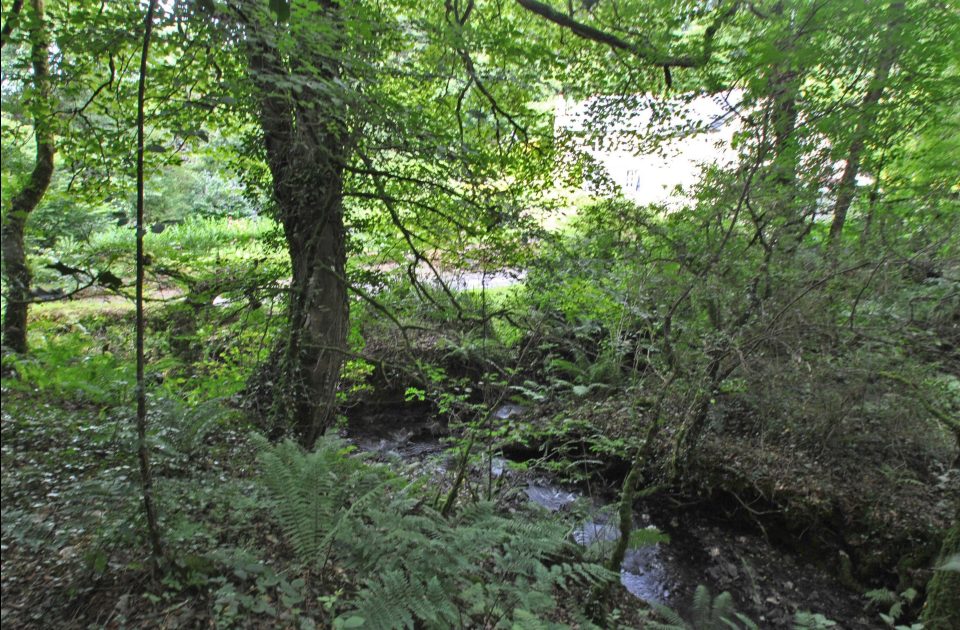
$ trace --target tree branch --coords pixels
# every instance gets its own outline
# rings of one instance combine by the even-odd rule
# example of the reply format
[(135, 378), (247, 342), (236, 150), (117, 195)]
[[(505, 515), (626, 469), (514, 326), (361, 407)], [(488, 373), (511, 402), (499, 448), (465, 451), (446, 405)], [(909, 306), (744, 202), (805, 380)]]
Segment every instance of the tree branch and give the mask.
[(15, 0), (10, 10), (10, 14), (0, 33), (0, 50), (8, 42), (12, 34), (18, 23), (23, 4), (23, 0)]
[(703, 66), (708, 62), (712, 52), (713, 40), (722, 23), (734, 14), (740, 5), (739, 1), (733, 3), (724, 11), (720, 12), (704, 33), (703, 45), (701, 54), (695, 56), (691, 55), (672, 56), (657, 50), (645, 36), (642, 43), (629, 42), (615, 35), (578, 21), (567, 15), (555, 10), (550, 6), (537, 0), (515, 0), (521, 7), (569, 30), (581, 38), (603, 44), (615, 49), (627, 52), (655, 66), (662, 66), (665, 71), (665, 76), (669, 76), (669, 67), (693, 68)]

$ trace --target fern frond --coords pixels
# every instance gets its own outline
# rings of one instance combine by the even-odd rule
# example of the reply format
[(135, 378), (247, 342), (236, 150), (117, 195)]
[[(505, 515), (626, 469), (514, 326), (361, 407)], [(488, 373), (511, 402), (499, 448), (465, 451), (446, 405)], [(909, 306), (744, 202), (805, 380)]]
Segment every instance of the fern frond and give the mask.
[(670, 608), (661, 604), (653, 603), (652, 605), (657, 615), (667, 623), (657, 626), (662, 630), (687, 630), (690, 628), (683, 619), (677, 612)]
[(710, 618), (711, 627), (719, 627), (720, 622), (724, 621), (731, 617), (735, 614), (734, 606), (732, 597), (729, 592), (724, 592), (714, 598)]
[(807, 611), (799, 611), (795, 614), (794, 621), (794, 630), (824, 630), (828, 628), (833, 628), (837, 626), (836, 622), (827, 618), (823, 615), (819, 613), (814, 613)]
[(309, 453), (288, 440), (272, 446), (261, 438), (252, 438), (260, 448), (261, 478), (273, 501), (276, 518), (292, 550), (304, 563), (332, 560), (349, 575), (369, 576), (358, 590), (343, 623), (363, 623), (364, 628), (431, 628), (500, 626), (514, 619), (532, 627), (557, 608), (556, 594), (573, 587), (591, 587), (619, 577), (598, 564), (571, 561), (575, 556), (564, 525), (544, 518), (502, 517), (492, 502), (469, 503), (451, 520), (418, 500), (410, 484), (401, 488), (398, 478), (348, 455), (348, 448), (336, 437), (323, 437)]
[(387, 571), (374, 580), (368, 580), (366, 589), (361, 592), (357, 607), (350, 614), (365, 619), (364, 627), (373, 630), (392, 630), (398, 628), (414, 628), (414, 618), (409, 607), (408, 602), (417, 595), (415, 586), (402, 571)]
[(711, 619), (711, 594), (706, 586), (701, 584), (696, 589), (694, 595), (691, 613), (693, 627), (699, 630), (709, 627)]
[(885, 605), (893, 605), (898, 599), (895, 592), (887, 589), (875, 589), (866, 592), (865, 595), (869, 600), (875, 603)]
[(572, 378), (581, 378), (587, 375), (585, 368), (573, 362), (560, 358), (553, 358), (548, 365), (548, 370), (561, 372)]

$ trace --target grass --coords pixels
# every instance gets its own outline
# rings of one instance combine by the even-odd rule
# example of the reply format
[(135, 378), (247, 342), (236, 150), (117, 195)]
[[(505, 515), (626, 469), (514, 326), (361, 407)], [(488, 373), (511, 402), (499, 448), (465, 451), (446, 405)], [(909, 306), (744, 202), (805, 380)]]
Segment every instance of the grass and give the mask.
[[(147, 271), (148, 279), (164, 275), (169, 270), (192, 276), (216, 275), (225, 271), (239, 273), (256, 268), (273, 270), (277, 275), (285, 274), (288, 264), (286, 252), (279, 244), (278, 225), (268, 218), (212, 218), (196, 217), (168, 227), (159, 233), (149, 232), (144, 236), (145, 250), (150, 259)], [(132, 284), (134, 272), (135, 232), (131, 227), (112, 227), (92, 235), (88, 241), (63, 239), (57, 243), (56, 254), (48, 251), (32, 257), (31, 263), (35, 272), (36, 284), (49, 289), (59, 287), (69, 292), (75, 284), (47, 266), (57, 262), (96, 273), (108, 270), (128, 285)]]

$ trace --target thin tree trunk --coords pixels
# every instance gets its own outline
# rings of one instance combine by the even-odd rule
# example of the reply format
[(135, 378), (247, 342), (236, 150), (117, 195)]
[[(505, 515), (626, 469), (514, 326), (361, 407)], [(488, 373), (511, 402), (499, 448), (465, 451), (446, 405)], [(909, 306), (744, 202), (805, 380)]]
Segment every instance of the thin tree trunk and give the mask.
[[(772, 155), (768, 178), (769, 186), (769, 210), (775, 221), (772, 239), (773, 244), (781, 244), (782, 251), (793, 251), (799, 243), (803, 233), (804, 216), (797, 206), (797, 173), (799, 161), (799, 144), (797, 136), (798, 109), (797, 100), (802, 80), (800, 72), (791, 67), (788, 60), (784, 60), (781, 64), (772, 69), (768, 84), (770, 91), (768, 133), (773, 137), (768, 142), (768, 149)], [(793, 45), (790, 37), (779, 43), (785, 50), (789, 50)]]
[(904, 6), (903, 2), (894, 2), (888, 7), (891, 17), (886, 34), (886, 44), (878, 63), (869, 89), (862, 102), (860, 116), (852, 136), (843, 173), (837, 187), (837, 194), (833, 210), (833, 218), (829, 235), (831, 243), (836, 243), (842, 234), (848, 212), (856, 192), (856, 179), (859, 174), (866, 143), (877, 117), (876, 107), (882, 97), (897, 54), (897, 39)]
[(153, 486), (147, 437), (144, 339), (145, 324), (143, 299), (144, 279), (144, 153), (145, 125), (144, 104), (146, 91), (147, 61), (157, 0), (150, 0), (145, 21), (143, 44), (140, 65), (137, 110), (137, 154), (136, 177), (137, 181), (136, 220), (136, 383), (137, 405), (136, 424), (138, 440), (138, 454), (144, 511), (146, 519), (148, 536), (155, 565), (159, 565), (163, 553), (153, 496)]
[(792, 251), (798, 245), (803, 234), (804, 216), (797, 206), (797, 172), (799, 160), (799, 144), (796, 137), (798, 112), (796, 100), (800, 81), (797, 73), (789, 70), (777, 72), (772, 80), (774, 91), (772, 102), (773, 111), (771, 124), (774, 137), (772, 151), (774, 155), (771, 174), (772, 192), (772, 201), (771, 206), (774, 216), (779, 219), (779, 225), (775, 231), (774, 242), (783, 244), (782, 251)]
[(43, 0), (32, 0), (29, 35), (36, 101), (31, 105), (34, 112), (34, 132), (36, 144), (36, 161), (26, 185), (13, 198), (0, 230), (0, 241), (7, 291), (3, 327), (3, 345), (18, 353), (27, 353), (27, 318), (30, 295), (31, 274), (26, 255), (24, 236), (27, 218), (41, 201), (52, 179), (56, 147), (52, 114), (49, 65), (50, 43), (45, 21)]
[(0, 31), (0, 49), (7, 44), (13, 32), (16, 28), (19, 20), (23, 4), (23, 0), (14, 0), (8, 12), (6, 20)]
[(607, 569), (613, 572), (619, 572), (629, 547), (633, 524), (633, 510), (638, 488), (644, 471), (663, 423), (660, 416), (664, 397), (662, 395), (650, 415), (650, 424), (642, 441), (638, 446), (629, 471), (623, 482), (618, 510), (618, 523), (620, 536), (610, 557), (607, 562)]

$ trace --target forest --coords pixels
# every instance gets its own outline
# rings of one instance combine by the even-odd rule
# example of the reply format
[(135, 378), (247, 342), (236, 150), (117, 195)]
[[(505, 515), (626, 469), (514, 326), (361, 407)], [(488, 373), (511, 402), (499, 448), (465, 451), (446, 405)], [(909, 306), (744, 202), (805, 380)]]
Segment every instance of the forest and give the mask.
[(943, 0), (2, 0), (2, 483), (2, 627), (7, 628), (456, 628), (863, 629), (960, 629), (960, 3)]

